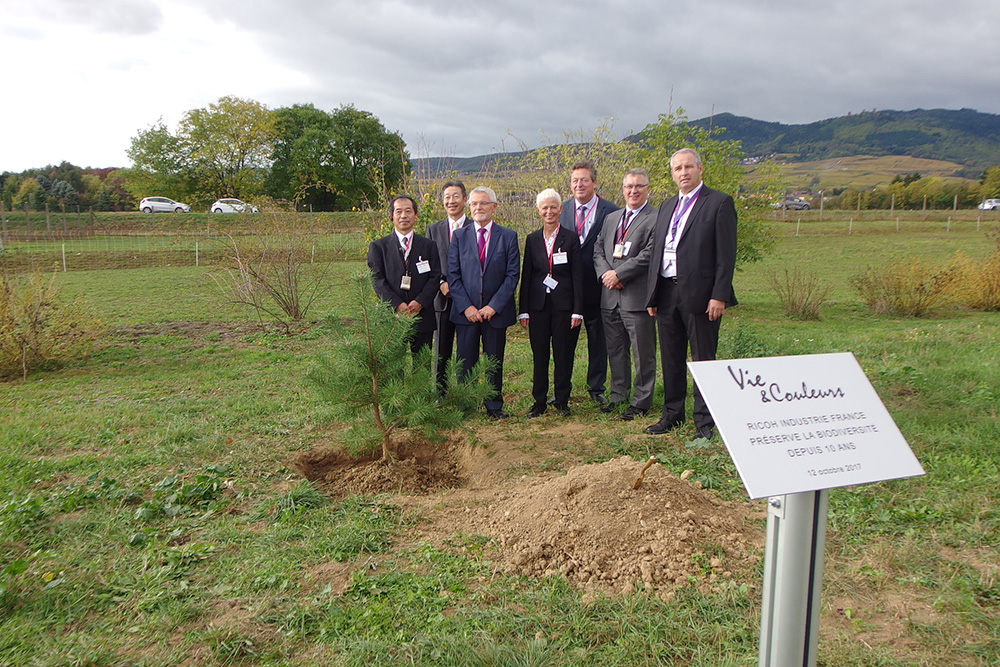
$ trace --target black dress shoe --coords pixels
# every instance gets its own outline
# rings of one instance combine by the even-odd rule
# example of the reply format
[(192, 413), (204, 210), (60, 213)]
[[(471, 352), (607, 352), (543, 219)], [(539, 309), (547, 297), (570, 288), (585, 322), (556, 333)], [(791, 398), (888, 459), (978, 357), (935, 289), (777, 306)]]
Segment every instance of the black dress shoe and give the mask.
[(653, 435), (665, 434), (666, 433), (677, 428), (683, 424), (683, 420), (675, 420), (665, 421), (661, 419), (661, 420), (649, 426), (645, 429), (645, 433)]
[(597, 405), (602, 406), (605, 404), (605, 398), (603, 392), (596, 392), (590, 394), (591, 398)]
[(633, 406), (630, 405), (628, 409), (622, 414), (621, 414), (619, 418), (624, 421), (630, 421), (634, 420), (638, 416), (644, 416), (648, 413), (648, 409), (644, 409)]
[(546, 410), (546, 406), (544, 405), (539, 406), (535, 405), (529, 411), (526, 416), (530, 419), (536, 418), (544, 414)]
[(510, 416), (506, 412), (500, 409), (496, 409), (494, 410), (487, 410), (487, 416), (494, 420), (501, 420), (506, 419)]
[(698, 438), (702, 438), (707, 440), (711, 440), (714, 434), (713, 427), (708, 425), (698, 427), (696, 433)]
[(615, 411), (621, 403), (620, 401), (614, 401), (607, 403), (599, 408), (599, 412), (607, 414)]
[(554, 406), (556, 411), (559, 415), (563, 417), (567, 417), (571, 415), (571, 413), (567, 405), (563, 404), (564, 405), (558, 405), (558, 404)]

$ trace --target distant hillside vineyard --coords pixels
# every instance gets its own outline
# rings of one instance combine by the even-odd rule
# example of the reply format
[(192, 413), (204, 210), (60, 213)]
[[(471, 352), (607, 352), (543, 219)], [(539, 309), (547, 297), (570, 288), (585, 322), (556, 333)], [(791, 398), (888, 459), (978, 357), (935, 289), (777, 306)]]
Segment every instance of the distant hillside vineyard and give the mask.
[[(718, 138), (740, 141), (747, 157), (763, 157), (780, 153), (784, 161), (811, 161), (860, 155), (875, 156), (898, 155), (957, 163), (965, 168), (954, 175), (977, 179), (986, 167), (1000, 163), (1000, 115), (979, 112), (971, 109), (919, 109), (910, 111), (874, 110), (803, 124), (789, 125), (758, 120), (726, 113), (689, 122), (694, 126), (725, 128)], [(436, 157), (412, 159), (414, 169), (431, 177), (448, 173), (469, 174), (482, 171), (497, 155), (456, 158)]]

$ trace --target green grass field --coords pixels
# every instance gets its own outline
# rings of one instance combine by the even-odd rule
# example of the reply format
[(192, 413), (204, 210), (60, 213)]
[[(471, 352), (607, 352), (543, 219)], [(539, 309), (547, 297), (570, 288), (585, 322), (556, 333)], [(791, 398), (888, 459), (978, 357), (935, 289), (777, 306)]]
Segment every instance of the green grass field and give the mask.
[[(482, 536), (458, 533), (435, 545), (413, 540), (422, 516), (378, 496), (325, 500), (291, 468), (297, 453), (335, 442), (340, 425), (304, 379), (312, 359), (329, 347), (325, 331), (311, 320), (341, 311), (348, 278), (362, 263), (345, 261), (334, 264), (329, 288), (307, 324), (290, 335), (254, 326), (254, 316), (223, 301), (204, 266), (68, 271), (57, 278), (64, 296), (82, 296), (111, 328), (104, 347), (90, 358), (0, 386), (0, 666), (316, 665), (692, 665), (712, 667), (756, 664), (761, 581), (754, 576), (713, 594), (684, 585), (669, 602), (641, 591), (593, 600), (558, 576), (539, 580), (499, 573)], [(981, 258), (993, 247), (984, 232), (997, 222), (916, 220), (896, 233), (894, 221), (859, 221), (849, 235), (843, 222), (789, 217), (776, 224), (778, 245), (766, 260), (738, 272), (735, 288), (742, 304), (725, 315), (720, 352), (728, 356), (854, 352), (928, 474), (924, 477), (832, 491), (819, 658), (824, 666), (1000, 665), (1000, 315), (947, 308), (923, 320), (873, 316), (849, 287), (849, 279), (867, 267), (914, 254), (944, 263), (957, 249)], [(629, 454), (640, 460), (655, 452), (674, 473), (691, 468), (722, 498), (745, 498), (723, 444), (702, 450), (686, 448), (687, 433), (656, 438), (639, 435), (642, 425), (611, 421), (577, 400), (572, 419), (582, 426), (574, 442), (538, 443), (563, 454), (509, 472), (518, 476)], [(832, 287), (819, 322), (786, 319), (767, 279), (787, 267), (812, 272)], [(526, 335), (512, 327), (505, 373), (508, 410), (521, 416), (529, 407), (530, 360)], [(492, 448), (526, 425), (522, 416), (498, 425), (476, 416), (462, 435)], [(342, 595), (324, 585), (319, 572), (343, 563), (357, 568)], [(582, 387), (584, 364), (577, 364), (574, 386)]]

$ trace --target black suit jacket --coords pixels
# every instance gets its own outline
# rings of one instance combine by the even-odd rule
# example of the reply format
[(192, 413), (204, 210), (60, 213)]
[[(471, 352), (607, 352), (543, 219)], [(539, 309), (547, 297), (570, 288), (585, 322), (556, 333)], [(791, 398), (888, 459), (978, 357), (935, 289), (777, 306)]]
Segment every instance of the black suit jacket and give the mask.
[[(416, 332), (432, 331), (437, 327), (434, 315), (434, 297), (438, 290), (441, 278), (441, 268), (438, 250), (432, 241), (414, 233), (412, 237), (412, 246), (405, 267), (403, 261), (397, 236), (394, 232), (369, 244), (367, 262), (372, 272), (374, 290), (381, 299), (390, 303), (393, 309), (404, 303), (416, 300), (423, 308), (417, 316)], [(411, 288), (405, 291), (400, 287), (403, 274), (411, 276)], [(423, 260), (429, 261), (429, 270), (421, 273), (416, 265)]]
[[(602, 198), (598, 197), (594, 222), (581, 245), (581, 256), (583, 272), (582, 282), (584, 305), (589, 306), (600, 306), (602, 286), (595, 274), (594, 261), (594, 246), (600, 234), (606, 216), (620, 207)], [(571, 198), (564, 203), (559, 218), (560, 225), (576, 234), (575, 200)]]
[[(443, 275), (446, 271), (448, 265), (447, 261), (450, 244), (449, 224), (450, 220), (446, 218), (428, 226), (426, 237), (434, 242), (439, 252), (439, 259)], [(448, 305), (451, 301), (451, 296), (446, 297), (438, 290), (434, 300), (434, 307), (437, 312), (443, 312), (447, 310)], [(472, 219), (465, 215), (462, 227), (466, 227), (473, 224)], [(446, 281), (446, 276), (442, 275), (441, 280)]]
[[(687, 222), (676, 245), (677, 284), (683, 310), (694, 313), (704, 313), (712, 299), (725, 302), (727, 307), (738, 304), (732, 285), (736, 255), (737, 219), (734, 203), (730, 196), (703, 185), (698, 197), (694, 203)], [(678, 199), (676, 195), (661, 203), (652, 240), (652, 250), (647, 277), (647, 307), (655, 307), (657, 303), (656, 291), (663, 255), (664, 245)]]
[[(552, 264), (552, 275), (558, 284), (551, 294), (551, 302), (554, 309), (582, 315), (582, 266), (579, 241), (576, 233), (559, 226), (556, 231), (556, 236), (553, 247), (553, 253), (567, 252), (567, 262), (563, 264)], [(542, 282), (549, 273), (548, 255), (546, 251), (543, 230), (539, 229), (526, 236), (524, 252), (519, 301), (520, 313), (527, 313), (545, 308), (546, 288)]]

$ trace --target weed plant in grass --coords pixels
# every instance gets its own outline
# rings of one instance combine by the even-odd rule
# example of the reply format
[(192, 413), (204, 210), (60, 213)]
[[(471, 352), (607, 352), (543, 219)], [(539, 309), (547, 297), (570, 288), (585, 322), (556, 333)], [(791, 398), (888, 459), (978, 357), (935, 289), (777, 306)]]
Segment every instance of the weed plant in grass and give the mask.
[(797, 269), (790, 270), (786, 269), (781, 273), (775, 272), (770, 275), (769, 280), (784, 307), (784, 313), (790, 317), (813, 320), (819, 319), (819, 311), (830, 290), (829, 286), (821, 283), (816, 275), (811, 273), (805, 273)]

